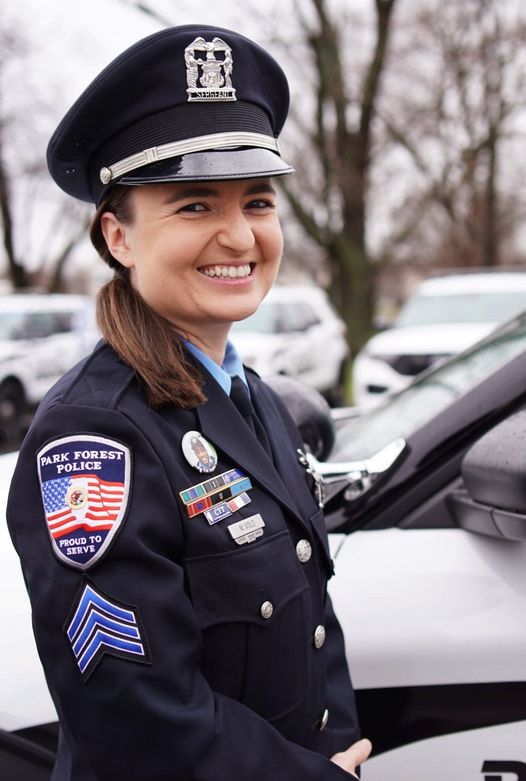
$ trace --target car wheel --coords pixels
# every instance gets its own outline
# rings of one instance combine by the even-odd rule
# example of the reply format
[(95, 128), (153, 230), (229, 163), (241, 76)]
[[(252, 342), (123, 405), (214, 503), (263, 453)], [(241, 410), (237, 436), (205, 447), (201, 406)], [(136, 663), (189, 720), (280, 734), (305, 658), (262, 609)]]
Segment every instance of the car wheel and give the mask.
[(25, 399), (23, 389), (19, 383), (15, 380), (7, 380), (0, 385), (0, 436), (5, 439), (9, 439), (17, 434), (21, 427), (22, 417), (25, 407)]

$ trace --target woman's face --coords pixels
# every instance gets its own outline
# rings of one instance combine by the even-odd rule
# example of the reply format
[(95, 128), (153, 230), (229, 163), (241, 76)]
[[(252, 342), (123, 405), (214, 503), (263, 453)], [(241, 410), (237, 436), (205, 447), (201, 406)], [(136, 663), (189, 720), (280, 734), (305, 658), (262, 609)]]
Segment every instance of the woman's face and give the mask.
[(132, 283), (148, 304), (171, 322), (185, 336), (202, 338), (213, 329), (222, 325), (226, 334), (231, 323), (247, 317), (255, 311), (275, 280), (279, 266), (283, 246), (282, 235), (277, 213), (276, 194), (269, 178), (218, 182), (173, 183), (132, 187), (130, 195), (134, 219), (129, 223), (121, 223), (109, 211), (101, 217), (101, 226), (109, 248), (114, 257), (130, 270)]

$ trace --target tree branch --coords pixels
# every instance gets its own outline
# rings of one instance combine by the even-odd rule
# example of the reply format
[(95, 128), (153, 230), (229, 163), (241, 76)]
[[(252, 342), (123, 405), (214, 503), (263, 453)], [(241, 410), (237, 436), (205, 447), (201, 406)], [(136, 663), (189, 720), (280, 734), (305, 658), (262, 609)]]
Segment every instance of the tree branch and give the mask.
[(362, 94), (360, 125), (359, 132), (364, 158), (368, 155), (370, 140), (371, 125), (376, 106), (380, 80), (384, 65), (391, 26), (390, 19), (396, 0), (375, 0), (377, 15), (377, 37), (373, 57), (370, 63), (364, 80)]
[(319, 245), (323, 246), (326, 242), (326, 233), (317, 223), (312, 213), (308, 212), (300, 201), (288, 186), (283, 177), (280, 177), (279, 186), (285, 195), (290, 206), (295, 216), (310, 237)]

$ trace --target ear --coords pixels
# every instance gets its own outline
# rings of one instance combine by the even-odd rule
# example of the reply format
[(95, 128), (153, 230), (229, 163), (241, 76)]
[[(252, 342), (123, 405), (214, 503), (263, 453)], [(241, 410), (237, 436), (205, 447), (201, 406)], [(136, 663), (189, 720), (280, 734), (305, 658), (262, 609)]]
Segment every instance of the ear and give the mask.
[(113, 257), (125, 267), (130, 268), (134, 266), (133, 256), (127, 241), (126, 225), (119, 221), (113, 212), (105, 212), (101, 215), (100, 222), (101, 230), (107, 245), (109, 251)]

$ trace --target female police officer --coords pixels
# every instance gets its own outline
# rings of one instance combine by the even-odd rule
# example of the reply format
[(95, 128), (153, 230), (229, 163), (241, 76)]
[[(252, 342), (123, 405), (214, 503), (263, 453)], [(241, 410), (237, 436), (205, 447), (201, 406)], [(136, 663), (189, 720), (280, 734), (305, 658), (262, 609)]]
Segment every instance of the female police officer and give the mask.
[(253, 372), (245, 371), (227, 338), (230, 324), (254, 312), (275, 279), (283, 246), (272, 178), (293, 170), (280, 158), (276, 139), (289, 108), (287, 82), (277, 63), (253, 42), (228, 30), (190, 26), (168, 29), (138, 42), (110, 64), (80, 97), (57, 128), (47, 151), (51, 176), (68, 194), (97, 204), (91, 240), (116, 274), (99, 295), (98, 316), (104, 340), (92, 355), (63, 378), (42, 403), (24, 443), (12, 485), (8, 513), (10, 529), (22, 563), (32, 605), (36, 639), (61, 726), (55, 781), (217, 779), (339, 779), (369, 754), (369, 741), (358, 741), (355, 703), (344, 660), (343, 641), (325, 589), (332, 569), (322, 517), (297, 454), (302, 441), (281, 403)]

